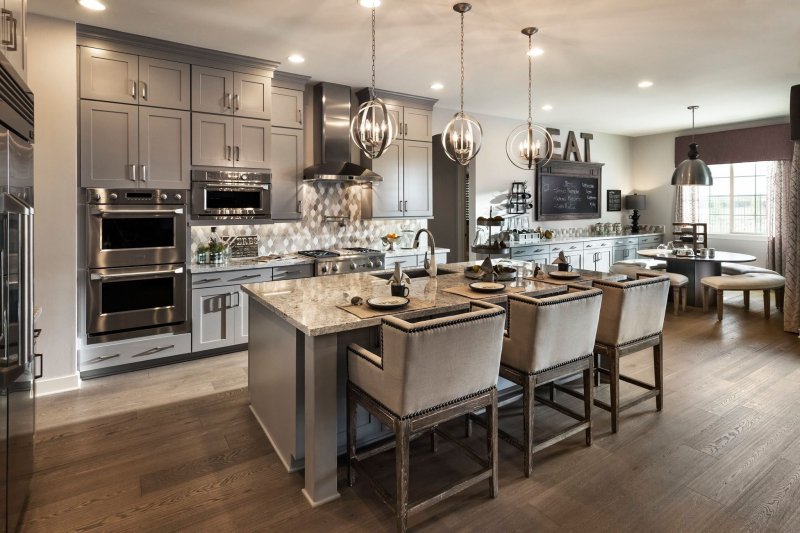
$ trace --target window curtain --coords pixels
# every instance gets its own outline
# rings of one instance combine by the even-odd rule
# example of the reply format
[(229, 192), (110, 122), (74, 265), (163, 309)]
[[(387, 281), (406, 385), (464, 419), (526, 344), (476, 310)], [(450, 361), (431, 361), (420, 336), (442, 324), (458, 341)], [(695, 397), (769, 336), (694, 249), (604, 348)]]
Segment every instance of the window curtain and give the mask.
[(699, 198), (700, 198), (698, 186), (676, 186), (673, 222), (683, 222), (687, 223), (700, 222), (699, 217)]
[(770, 184), (769, 235), (768, 246), (768, 267), (782, 274), (786, 279), (784, 294), (784, 331), (796, 333), (800, 332), (800, 143), (795, 143), (792, 161), (776, 161), (773, 165), (769, 180)]

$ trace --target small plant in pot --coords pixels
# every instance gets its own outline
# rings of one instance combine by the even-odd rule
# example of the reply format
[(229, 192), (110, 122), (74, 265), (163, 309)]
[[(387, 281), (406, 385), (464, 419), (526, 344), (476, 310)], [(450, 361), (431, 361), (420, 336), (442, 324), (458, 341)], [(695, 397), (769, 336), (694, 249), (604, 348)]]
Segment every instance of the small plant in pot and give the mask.
[(209, 261), (209, 246), (205, 244), (203, 245), (199, 245), (196, 252), (197, 263), (202, 264), (207, 264)]

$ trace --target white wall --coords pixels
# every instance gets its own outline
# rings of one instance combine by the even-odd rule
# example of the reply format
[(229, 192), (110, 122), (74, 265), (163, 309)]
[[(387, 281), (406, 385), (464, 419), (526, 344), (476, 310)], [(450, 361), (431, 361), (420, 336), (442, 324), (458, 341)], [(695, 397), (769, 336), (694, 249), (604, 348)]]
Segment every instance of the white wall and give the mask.
[[(506, 156), (506, 140), (512, 129), (525, 121), (493, 116), (474, 114), (482, 125), (484, 134), (481, 151), (476, 158), (476, 187), (475, 216), (488, 215), (490, 201), (501, 194), (505, 194), (510, 188), (513, 181), (527, 181), (529, 191), (534, 192), (533, 172), (520, 169), (513, 165)], [(581, 132), (594, 133), (594, 138), (591, 142), (592, 161), (605, 164), (602, 171), (602, 218), (581, 220), (536, 222), (533, 211), (529, 216), (531, 227), (556, 228), (585, 227), (598, 222), (617, 222), (628, 223), (629, 211), (615, 212), (606, 212), (606, 189), (621, 189), (623, 196), (633, 191), (633, 181), (631, 167), (632, 139), (625, 136), (606, 134), (575, 128), (567, 128), (556, 125), (546, 125), (560, 128), (562, 148), (566, 141), (568, 130), (574, 130), (577, 137)], [(436, 108), (433, 114), (433, 132), (441, 133), (456, 111)], [(583, 158), (583, 140), (578, 137), (580, 150)]]
[(77, 387), (79, 383), (76, 366), (77, 310), (77, 113), (76, 108), (77, 94), (76, 43), (75, 23), (34, 15), (28, 15), (28, 82), (34, 93), (35, 109), (35, 146), (34, 155), (35, 191), (35, 300), (44, 310), (37, 326), (43, 330), (37, 344), (37, 351), (44, 353), (44, 377), (37, 382), (37, 393), (44, 394)]

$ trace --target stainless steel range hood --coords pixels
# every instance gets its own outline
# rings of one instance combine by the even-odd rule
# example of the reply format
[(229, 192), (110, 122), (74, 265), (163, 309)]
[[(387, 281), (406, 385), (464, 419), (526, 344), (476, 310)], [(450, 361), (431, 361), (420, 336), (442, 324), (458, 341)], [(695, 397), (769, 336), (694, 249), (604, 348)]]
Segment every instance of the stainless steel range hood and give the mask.
[(327, 182), (370, 183), (382, 181), (382, 177), (366, 167), (351, 162), (351, 145), (349, 132), (351, 116), (351, 89), (346, 86), (323, 82), (314, 86), (313, 93), (315, 141), (314, 146), (315, 165), (304, 169), (304, 180), (308, 182)]

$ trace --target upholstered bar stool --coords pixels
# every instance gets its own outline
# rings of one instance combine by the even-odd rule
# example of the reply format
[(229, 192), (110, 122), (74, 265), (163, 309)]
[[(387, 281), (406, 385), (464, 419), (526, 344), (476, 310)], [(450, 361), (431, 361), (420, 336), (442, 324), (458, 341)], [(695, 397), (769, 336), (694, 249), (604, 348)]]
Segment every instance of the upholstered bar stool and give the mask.
[(670, 288), (673, 294), (673, 312), (675, 316), (678, 316), (679, 307), (682, 311), (686, 311), (688, 286), (689, 282), (688, 277), (681, 274), (670, 272), (646, 271), (639, 271), (634, 279), (652, 277), (665, 276), (669, 278), (670, 282)]
[[(600, 372), (609, 376), (610, 384), (610, 404), (594, 399), (594, 405), (611, 412), (612, 432), (617, 433), (620, 412), (651, 398), (655, 397), (657, 410), (661, 412), (663, 405), (663, 327), (666, 303), (670, 287), (669, 277), (662, 276), (620, 283), (595, 279), (593, 286), (604, 291), (594, 350), (596, 357), (605, 356), (609, 367), (604, 369), (597, 362), (595, 371), (597, 378)], [(653, 347), (654, 371), (654, 386), (620, 373), (620, 358), (640, 351)], [(621, 405), (619, 399), (620, 380), (643, 388), (647, 391)]]
[[(493, 499), (498, 494), (497, 453), (497, 383), (506, 317), (505, 310), (501, 307), (475, 300), (469, 313), (415, 323), (410, 323), (395, 317), (384, 317), (381, 327), (381, 354), (376, 354), (356, 345), (348, 346), (347, 422), (348, 452), (348, 483), (353, 486), (356, 471), (367, 478), (383, 500), (395, 510), (398, 530), (405, 531), (409, 517), (448, 497), (487, 479)], [(462, 448), (483, 467), (478, 473), (453, 485), (431, 498), (409, 504), (409, 449), (411, 439), (432, 430)], [(439, 430), (438, 425), (448, 420), (466, 415), (485, 408), (487, 429), (487, 460), (481, 457), (464, 444)], [(361, 451), (356, 450), (356, 405), (361, 405), (395, 432), (395, 441)], [(364, 469), (362, 460), (393, 448), (396, 456), (396, 497), (394, 503), (388, 493)]]
[[(522, 295), (508, 295), (509, 327), (503, 342), (500, 376), (522, 387), (523, 395), (523, 441), (519, 440), (499, 429), (499, 434), (505, 440), (524, 452), (524, 473), (528, 478), (532, 474), (532, 454), (584, 430), (586, 444), (591, 446), (592, 438), (591, 412), (593, 395), (592, 382), (594, 344), (603, 293), (597, 289), (587, 289), (545, 298), (533, 298)], [(582, 373), (584, 412), (580, 414), (549, 399), (535, 397), (535, 387)], [(533, 444), (534, 426), (534, 400), (574, 419), (577, 423), (536, 445)], [(559, 387), (563, 391), (573, 393), (570, 389)]]

